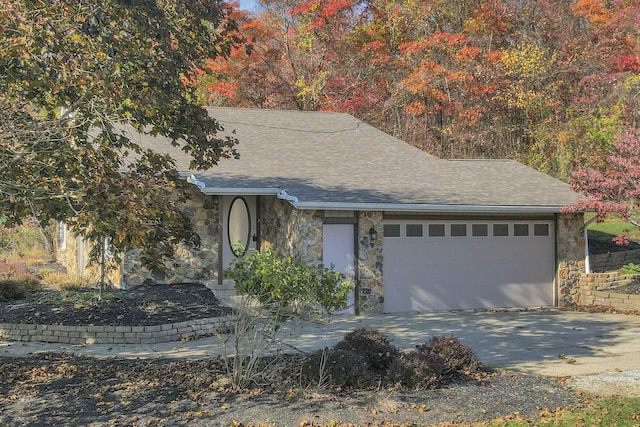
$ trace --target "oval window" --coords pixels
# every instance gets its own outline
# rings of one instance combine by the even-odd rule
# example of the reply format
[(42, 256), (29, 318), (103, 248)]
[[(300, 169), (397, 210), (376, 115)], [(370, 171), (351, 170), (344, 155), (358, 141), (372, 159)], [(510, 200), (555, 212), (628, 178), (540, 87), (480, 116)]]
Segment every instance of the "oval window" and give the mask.
[(229, 244), (232, 252), (236, 257), (240, 257), (245, 254), (250, 243), (250, 215), (249, 208), (245, 200), (240, 197), (236, 197), (231, 204), (228, 217), (228, 234)]

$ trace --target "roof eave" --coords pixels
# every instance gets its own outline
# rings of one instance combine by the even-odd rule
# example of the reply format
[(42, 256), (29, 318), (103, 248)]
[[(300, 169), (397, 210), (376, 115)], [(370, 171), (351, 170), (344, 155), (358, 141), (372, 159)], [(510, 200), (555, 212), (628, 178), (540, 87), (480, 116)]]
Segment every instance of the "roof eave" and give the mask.
[(298, 209), (323, 210), (351, 210), (374, 211), (402, 212), (440, 213), (445, 212), (468, 213), (513, 213), (542, 214), (561, 213), (566, 206), (562, 205), (521, 206), (505, 205), (458, 205), (436, 204), (408, 204), (386, 203), (353, 203), (331, 202), (295, 202), (291, 204)]

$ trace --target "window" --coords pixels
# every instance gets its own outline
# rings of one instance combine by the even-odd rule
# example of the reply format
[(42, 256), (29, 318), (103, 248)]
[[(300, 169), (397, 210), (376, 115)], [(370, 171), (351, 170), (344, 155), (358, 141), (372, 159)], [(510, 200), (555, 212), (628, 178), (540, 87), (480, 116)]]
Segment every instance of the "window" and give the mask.
[(549, 236), (549, 225), (547, 224), (534, 224), (534, 236)]
[(384, 237), (400, 237), (400, 231), (401, 229), (399, 224), (384, 224), (383, 229)]
[(67, 232), (66, 225), (64, 222), (60, 222), (59, 225), (58, 245), (60, 250), (66, 250), (66, 243)]
[(477, 237), (484, 237), (488, 236), (488, 225), (486, 224), (472, 224), (472, 236)]
[(493, 227), (493, 236), (498, 237), (509, 236), (509, 228), (508, 224), (494, 224)]
[(444, 237), (445, 235), (445, 225), (443, 224), (429, 224), (428, 229), (429, 233), (429, 237)]
[(250, 243), (251, 222), (249, 208), (246, 201), (241, 197), (237, 197), (232, 202), (229, 210), (228, 219), (228, 238), (230, 247), (233, 254), (237, 257), (242, 257), (246, 252)]
[(406, 227), (406, 237), (423, 237), (423, 225), (421, 224), (407, 224)]
[(514, 236), (529, 236), (529, 224), (514, 224)]
[(467, 236), (467, 228), (466, 224), (451, 224), (450, 227), (451, 236), (454, 237), (462, 237)]

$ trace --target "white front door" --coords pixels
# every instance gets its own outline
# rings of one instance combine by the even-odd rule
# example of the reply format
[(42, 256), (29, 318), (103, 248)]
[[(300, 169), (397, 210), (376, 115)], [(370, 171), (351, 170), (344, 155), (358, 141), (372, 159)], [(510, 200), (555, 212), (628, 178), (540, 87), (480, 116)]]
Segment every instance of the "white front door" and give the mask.
[(230, 267), (232, 261), (237, 258), (244, 256), (247, 250), (252, 249), (256, 249), (257, 239), (257, 219), (256, 196), (223, 196), (221, 205), (223, 221), (222, 226), (222, 265), (225, 270)]
[[(323, 224), (323, 264), (327, 267), (333, 267), (337, 271), (344, 273), (353, 280), (354, 274), (354, 262), (355, 258), (354, 241), (354, 224)], [(351, 292), (348, 303), (349, 305), (348, 310), (342, 311), (348, 313), (354, 313), (354, 296)]]

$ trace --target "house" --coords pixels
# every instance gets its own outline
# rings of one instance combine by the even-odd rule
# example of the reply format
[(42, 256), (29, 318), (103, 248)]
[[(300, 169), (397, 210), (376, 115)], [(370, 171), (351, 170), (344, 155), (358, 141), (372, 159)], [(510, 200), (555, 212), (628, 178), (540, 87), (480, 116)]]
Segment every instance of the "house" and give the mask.
[(133, 252), (127, 255), (119, 273), (123, 287), (150, 281), (174, 283), (189, 281), (205, 282), (217, 293), (230, 287), (223, 274), (234, 258), (244, 255), (232, 244), (240, 241), (245, 247), (272, 248), (307, 263), (331, 265), (354, 276), (356, 312), (399, 312), (481, 308), (552, 306), (570, 304), (575, 284), (584, 267), (583, 214), (562, 212), (564, 207), (574, 204), (579, 197), (565, 183), (511, 160), (441, 160), (343, 113), (286, 111), (231, 108), (207, 108), (211, 114), (239, 139), (240, 160), (222, 160), (218, 166), (206, 171), (189, 170), (189, 158), (163, 138), (130, 133), (138, 144), (171, 154), (185, 179), (193, 184), (193, 196), (184, 206), (202, 240), (199, 248), (181, 248), (165, 273), (144, 271)]

